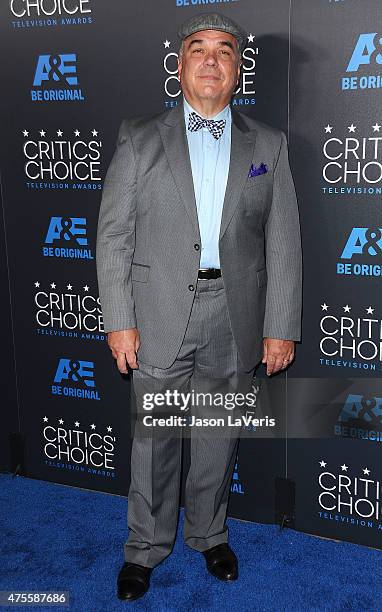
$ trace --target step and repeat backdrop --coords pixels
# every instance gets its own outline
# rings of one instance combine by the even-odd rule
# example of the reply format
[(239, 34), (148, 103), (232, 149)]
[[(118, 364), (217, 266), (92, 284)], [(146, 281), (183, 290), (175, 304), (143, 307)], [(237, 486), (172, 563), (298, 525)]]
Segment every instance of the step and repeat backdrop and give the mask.
[[(8, 268), (5, 239), (3, 213), (0, 216), (0, 281), (2, 289), (2, 298), (0, 301), (0, 315), (2, 323), (1, 342), (2, 351), (0, 361), (1, 365), (0, 392), (2, 400), (2, 426), (0, 430), (0, 469), (9, 471), (15, 468), (12, 465), (10, 432), (17, 432), (19, 428), (17, 404), (17, 392), (14, 349), (12, 331), (12, 323)], [(0, 189), (0, 205), (2, 204), (1, 191)]]
[[(144, 3), (98, 0), (11, 0), (1, 5), (2, 84), (1, 109), (2, 130), (1, 155), (4, 226), (4, 284), (7, 378), (14, 383), (5, 411), (9, 431), (24, 437), (24, 476), (124, 495), (128, 494), (130, 449), (130, 379), (119, 374), (106, 343), (95, 268), (95, 238), (104, 177), (115, 147), (119, 125), (124, 117), (159, 112), (177, 105), (181, 94), (176, 72), (178, 26), (191, 15), (216, 9), (240, 22), (248, 31), (241, 81), (232, 103), (236, 109), (285, 131), (288, 137), (291, 163), (300, 207), (304, 260), (303, 341), (297, 347), (295, 362), (288, 372), (268, 381), (261, 365), (254, 383), (257, 399), (256, 416), (275, 417), (276, 428), (247, 428), (240, 445), (231, 491), (229, 514), (238, 518), (273, 523), (286, 513), (292, 528), (382, 548), (379, 445), (381, 434), (382, 294), (379, 290), (381, 272), (382, 96), (382, 30), (378, 0), (210, 0), (148, 0)], [(9, 365), (15, 354), (16, 371)]]

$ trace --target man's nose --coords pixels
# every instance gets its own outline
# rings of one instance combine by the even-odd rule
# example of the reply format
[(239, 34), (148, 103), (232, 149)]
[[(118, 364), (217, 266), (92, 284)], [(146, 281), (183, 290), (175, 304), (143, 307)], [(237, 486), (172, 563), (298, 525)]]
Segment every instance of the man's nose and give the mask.
[(207, 51), (205, 58), (205, 63), (209, 65), (215, 65), (217, 62), (216, 52), (212, 51), (208, 52)]

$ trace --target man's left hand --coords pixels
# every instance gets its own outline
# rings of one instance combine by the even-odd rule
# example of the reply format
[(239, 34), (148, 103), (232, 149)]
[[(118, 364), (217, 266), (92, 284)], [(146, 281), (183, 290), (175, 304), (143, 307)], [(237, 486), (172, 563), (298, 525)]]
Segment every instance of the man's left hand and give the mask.
[(262, 363), (267, 363), (267, 375), (269, 376), (287, 367), (292, 361), (294, 357), (295, 343), (293, 340), (288, 340), (269, 338), (263, 338), (263, 354)]

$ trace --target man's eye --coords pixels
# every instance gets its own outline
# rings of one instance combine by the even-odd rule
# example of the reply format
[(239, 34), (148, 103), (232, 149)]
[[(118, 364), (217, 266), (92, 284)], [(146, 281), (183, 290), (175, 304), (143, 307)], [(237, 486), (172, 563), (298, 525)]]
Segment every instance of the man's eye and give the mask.
[(203, 50), (201, 48), (197, 48), (193, 50), (193, 53), (197, 52), (201, 52)]

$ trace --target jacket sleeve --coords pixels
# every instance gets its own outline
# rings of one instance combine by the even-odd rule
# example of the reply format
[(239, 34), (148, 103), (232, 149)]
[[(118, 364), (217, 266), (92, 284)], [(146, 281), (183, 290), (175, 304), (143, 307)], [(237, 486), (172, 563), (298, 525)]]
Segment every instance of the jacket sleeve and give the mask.
[(98, 220), (96, 250), (96, 264), (100, 299), (104, 323), (105, 332), (121, 330), (136, 327), (135, 307), (132, 290), (131, 273), (132, 262), (135, 246), (136, 193), (137, 177), (137, 166), (132, 141), (126, 119), (121, 124), (119, 131), (116, 148), (105, 178)]
[(302, 263), (300, 225), (298, 208), (295, 190), (288, 159), (288, 150), (286, 136), (281, 131), (281, 143), (274, 171), (273, 194), (269, 215), (265, 227), (265, 242), (267, 279), (267, 288), (265, 314), (263, 330), (263, 337), (294, 340), (301, 340), (302, 275)]

